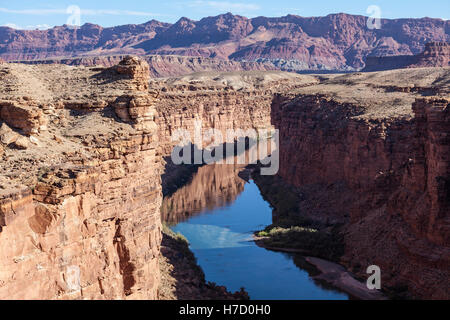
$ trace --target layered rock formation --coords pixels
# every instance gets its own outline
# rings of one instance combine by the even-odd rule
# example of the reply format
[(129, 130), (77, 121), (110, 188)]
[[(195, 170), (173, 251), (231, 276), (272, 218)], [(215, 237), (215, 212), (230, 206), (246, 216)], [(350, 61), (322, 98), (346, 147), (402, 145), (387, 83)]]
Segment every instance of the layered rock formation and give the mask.
[(56, 57), (66, 57), (129, 54), (147, 54), (197, 56), (228, 60), (251, 61), (262, 59), (284, 70), (350, 70), (364, 67), (364, 60), (367, 56), (412, 55), (422, 52), (426, 42), (434, 41), (449, 42), (449, 20), (424, 18), (420, 19), (381, 19), (381, 29), (367, 29), (367, 17), (344, 14), (331, 14), (324, 17), (303, 17), (292, 15), (277, 18), (257, 17), (251, 19), (229, 13), (217, 16), (204, 18), (199, 21), (182, 18), (174, 24), (163, 23), (153, 20), (140, 25), (129, 25), (107, 28), (91, 24), (86, 24), (77, 29), (67, 26), (55, 27), (48, 30), (16, 30), (6, 27), (0, 27), (0, 57), (6, 60), (29, 60)]
[(293, 74), (276, 71), (269, 72), (244, 72), (224, 73), (210, 72), (160, 80), (152, 80), (151, 86), (160, 91), (159, 102), (157, 106), (159, 116), (157, 121), (160, 134), (161, 153), (166, 156), (170, 155), (173, 148), (178, 142), (171, 139), (175, 130), (186, 130), (194, 142), (196, 134), (196, 124), (200, 124), (203, 132), (213, 128), (221, 132), (225, 142), (233, 142), (235, 139), (227, 140), (227, 130), (267, 129), (272, 128), (270, 121), (270, 108), (274, 93), (280, 92), (288, 92), (293, 89), (318, 83), (317, 78), (310, 76)]
[[(402, 290), (421, 298), (450, 298), (447, 283), (450, 268), (449, 213), (449, 199), (448, 112), (449, 104), (448, 69), (421, 69), (390, 72), (331, 77), (319, 85), (305, 88), (290, 96), (278, 96), (273, 105), (272, 120), (275, 126), (280, 129), (280, 176), (291, 185), (298, 187), (303, 199), (298, 208), (308, 208), (307, 216), (323, 221), (327, 215), (329, 220), (346, 224), (344, 235), (346, 253), (341, 261), (362, 277), (369, 265), (381, 266), (383, 286), (398, 291)], [(397, 88), (390, 83), (397, 80), (410, 87), (435, 86), (440, 96), (424, 98), (416, 91)]]
[(434, 43), (429, 43), (425, 46), (425, 50), (417, 56), (417, 61), (412, 67), (446, 67), (450, 66), (450, 43), (442, 42), (432, 42)]
[[(173, 77), (196, 72), (212, 71), (229, 72), (234, 71), (263, 70), (273, 70), (277, 69), (272, 63), (244, 62), (216, 59), (201, 57), (192, 57), (168, 55), (146, 55), (141, 57), (149, 63), (151, 77)], [(112, 56), (84, 57), (76, 58), (33, 60), (28, 60), (16, 61), (17, 63), (32, 64), (63, 64), (75, 66), (101, 66), (110, 67), (119, 63), (126, 56), (122, 55), (114, 55)]]
[(0, 111), (3, 133), (28, 141), (28, 146), (20, 151), (8, 140), (2, 138), (2, 154), (0, 201), (0, 299), (157, 299), (159, 279), (159, 249), (161, 238), (159, 208), (161, 204), (160, 162), (156, 152), (158, 145), (154, 115), (155, 96), (148, 92), (149, 69), (145, 62), (130, 57), (116, 67), (108, 69), (78, 69), (64, 66), (38, 67), (19, 65), (3, 65), (0, 71), (4, 77), (1, 83), (2, 100)]
[(402, 68), (440, 67), (446, 67), (450, 66), (450, 44), (445, 42), (432, 42), (426, 44), (424, 51), (417, 55), (403, 55), (397, 56), (375, 57), (367, 57), (366, 62), (366, 67), (362, 70), (366, 72), (388, 70)]

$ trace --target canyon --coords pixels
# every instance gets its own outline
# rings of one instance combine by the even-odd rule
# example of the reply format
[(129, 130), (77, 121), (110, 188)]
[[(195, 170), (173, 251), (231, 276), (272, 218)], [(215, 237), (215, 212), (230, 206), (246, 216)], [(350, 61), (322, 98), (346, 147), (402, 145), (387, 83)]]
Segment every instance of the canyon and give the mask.
[[(201, 121), (204, 129), (241, 129), (276, 128), (280, 130), (280, 178), (285, 186), (301, 196), (295, 215), (305, 215), (328, 226), (342, 224), (346, 251), (339, 262), (361, 277), (368, 265), (376, 264), (382, 268), (382, 283), (389, 288), (406, 288), (413, 298), (448, 298), (449, 236), (449, 68), (421, 68), (369, 73), (305, 75), (275, 71), (204, 72), (168, 78), (151, 78), (149, 64), (137, 57), (126, 57), (117, 64), (107, 67), (68, 66), (63, 64), (33, 65), (0, 63), (0, 142), (1, 172), (0, 179), (0, 299), (159, 299), (162, 193), (178, 180), (177, 167), (170, 163), (170, 153), (175, 143), (170, 139), (175, 130), (183, 129), (193, 133), (196, 121)], [(199, 173), (192, 182), (199, 186), (195, 193), (181, 189), (167, 197), (163, 217), (167, 221), (178, 221), (185, 212), (202, 208), (206, 198), (223, 192), (233, 199), (240, 191), (243, 183), (232, 175), (238, 168), (222, 173), (231, 178), (224, 185), (218, 184), (211, 190), (202, 189), (204, 179), (214, 179), (207, 166), (198, 168)]]
[[(85, 61), (97, 56), (108, 56), (132, 54), (137, 55), (168, 55), (211, 58), (216, 60), (233, 61), (232, 65), (254, 63), (258, 66), (266, 65), (272, 68), (289, 71), (320, 70), (324, 71), (331, 70), (350, 71), (363, 68), (367, 57), (406, 55), (417, 55), (425, 49), (425, 44), (431, 42), (450, 42), (450, 24), (448, 20), (426, 18), (416, 19), (381, 19), (381, 29), (368, 29), (367, 24), (367, 17), (340, 13), (319, 17), (303, 17), (295, 15), (289, 15), (281, 17), (264, 17), (248, 18), (228, 13), (195, 21), (184, 17), (173, 24), (153, 20), (137, 25), (126, 25), (107, 28), (88, 23), (78, 27), (64, 25), (45, 30), (17, 30), (7, 27), (0, 27), (0, 57), (7, 61), (55, 59), (66, 59), (74, 57), (82, 57)], [(222, 68), (231, 62), (221, 62)], [(202, 71), (201, 67), (194, 71)]]

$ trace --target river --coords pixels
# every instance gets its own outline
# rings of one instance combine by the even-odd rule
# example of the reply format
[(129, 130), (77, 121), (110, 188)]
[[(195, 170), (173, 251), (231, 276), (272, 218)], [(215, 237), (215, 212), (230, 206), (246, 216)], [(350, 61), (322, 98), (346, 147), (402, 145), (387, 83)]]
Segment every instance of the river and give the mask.
[(203, 270), (207, 281), (226, 286), (229, 291), (238, 291), (244, 286), (251, 299), (290, 300), (348, 300), (348, 295), (323, 286), (313, 280), (308, 271), (295, 264), (293, 254), (275, 252), (257, 246), (251, 238), (254, 231), (263, 229), (272, 222), (272, 210), (268, 203), (263, 199), (257, 186), (252, 180), (246, 182), (237, 175), (242, 168), (235, 165), (208, 165), (200, 168), (189, 183), (164, 200), (163, 209), (163, 220), (168, 223), (173, 231), (183, 234), (187, 239), (199, 265)]

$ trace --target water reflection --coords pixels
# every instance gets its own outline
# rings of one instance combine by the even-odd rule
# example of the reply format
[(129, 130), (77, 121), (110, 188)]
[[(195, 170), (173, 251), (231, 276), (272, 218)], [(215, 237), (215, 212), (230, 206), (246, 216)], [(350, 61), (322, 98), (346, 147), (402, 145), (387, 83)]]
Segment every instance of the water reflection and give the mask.
[(297, 266), (293, 259), (293, 255), (270, 251), (256, 246), (252, 239), (253, 231), (260, 229), (271, 223), (271, 210), (269, 206), (262, 198), (256, 185), (252, 181), (245, 185), (244, 191), (238, 196), (233, 204), (227, 207), (204, 212), (204, 214), (191, 217), (173, 227), (173, 231), (182, 233), (190, 242), (190, 246), (204, 272), (207, 281), (212, 281), (225, 286), (232, 291), (238, 291), (242, 286), (246, 289), (252, 299), (347, 299), (347, 295), (323, 287), (312, 279), (307, 271)]
[(243, 192), (245, 181), (238, 177), (238, 173), (243, 169), (244, 165), (213, 164), (200, 167), (189, 183), (170, 196), (164, 198), (161, 212), (163, 221), (169, 225), (173, 225), (186, 220), (192, 216), (198, 215), (206, 211), (210, 211), (231, 205), (240, 193)]
[(247, 183), (237, 175), (243, 169), (243, 165), (215, 165), (202, 166), (189, 183), (163, 201), (163, 220), (172, 225), (173, 230), (182, 234), (188, 239), (190, 246), (205, 274), (206, 280), (225, 286), (231, 291), (238, 291), (242, 286), (246, 289), (252, 299), (348, 299), (347, 295), (322, 286), (313, 280), (298, 258), (293, 255), (271, 251), (258, 247), (252, 240), (253, 231), (260, 230), (272, 223), (272, 211), (268, 203), (264, 201), (254, 181)]

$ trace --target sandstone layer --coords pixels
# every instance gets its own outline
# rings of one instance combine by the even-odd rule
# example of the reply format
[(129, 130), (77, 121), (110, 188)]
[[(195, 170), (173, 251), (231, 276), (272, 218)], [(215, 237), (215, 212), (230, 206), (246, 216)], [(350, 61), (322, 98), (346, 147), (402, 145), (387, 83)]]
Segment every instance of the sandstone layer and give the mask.
[[(161, 204), (160, 162), (157, 154), (158, 138), (154, 117), (156, 96), (148, 91), (149, 68), (147, 63), (134, 58), (126, 58), (117, 66), (108, 69), (80, 68), (65, 66), (32, 66), (5, 64), (0, 66), (1, 81), (0, 86), (1, 98), (0, 109), (2, 153), (0, 176), (0, 299), (157, 299), (159, 278), (159, 250), (161, 238), (159, 208)], [(16, 143), (21, 140), (21, 149)]]
[[(299, 208), (307, 209), (306, 213), (313, 218), (345, 224), (345, 254), (341, 261), (363, 278), (368, 265), (379, 265), (382, 271), (382, 282), (386, 288), (405, 291), (416, 297), (442, 299), (448, 299), (450, 295), (448, 284), (450, 265), (450, 242), (448, 237), (450, 224), (449, 195), (449, 148), (448, 133), (450, 129), (449, 116), (449, 68), (436, 69), (415, 69), (322, 78), (321, 84), (300, 89), (290, 95), (280, 95), (275, 99), (272, 110), (272, 122), (280, 131), (280, 176), (291, 185), (297, 187), (303, 198)], [(393, 83), (403, 83), (399, 87)]]

